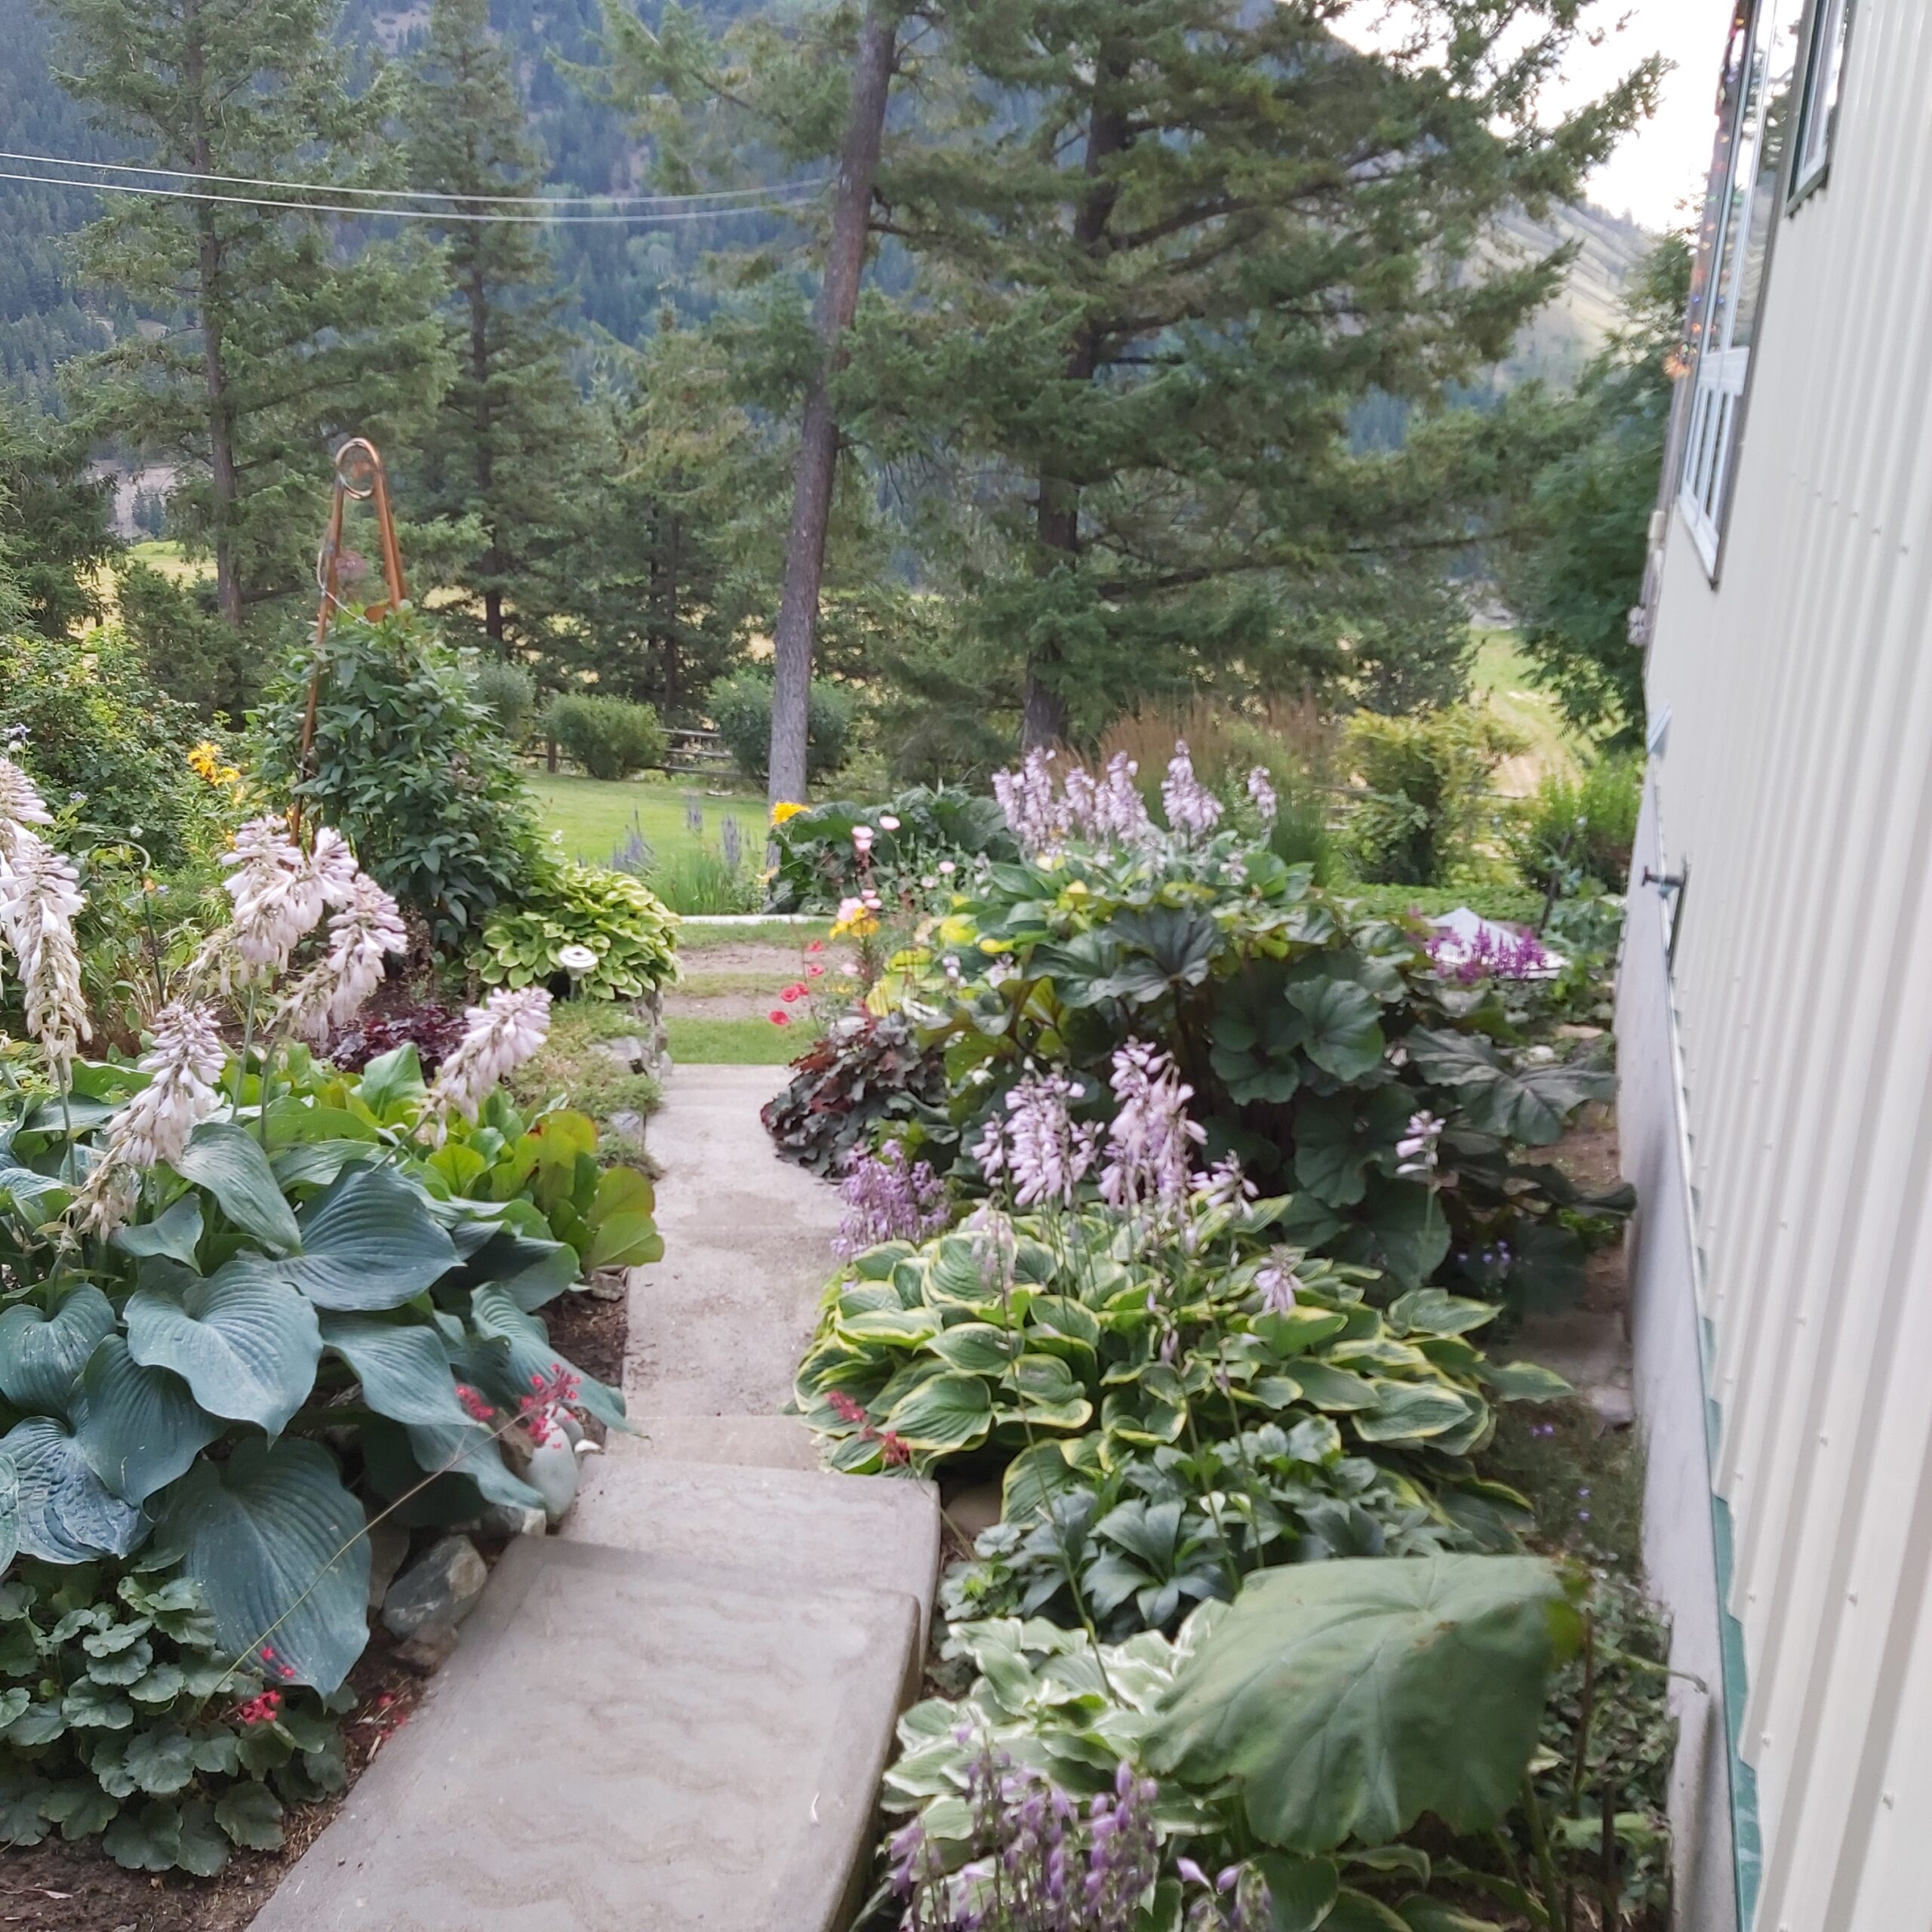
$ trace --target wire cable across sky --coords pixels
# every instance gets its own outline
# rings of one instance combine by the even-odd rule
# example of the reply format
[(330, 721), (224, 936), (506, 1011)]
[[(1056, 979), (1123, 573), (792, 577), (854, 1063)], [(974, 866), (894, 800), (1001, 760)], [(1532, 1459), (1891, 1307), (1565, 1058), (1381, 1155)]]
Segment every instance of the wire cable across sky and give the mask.
[[(69, 174), (0, 170), (0, 180), (285, 211), (324, 212), (365, 218), (481, 224), (558, 225), (612, 224), (648, 225), (703, 220), (748, 214), (791, 212), (817, 195), (831, 178), (822, 177), (764, 187), (705, 191), (682, 195), (457, 195), (443, 191), (359, 188), (339, 183), (286, 182), (269, 177), (244, 177), (0, 150), (0, 160), (23, 163), (38, 169), (84, 169), (148, 177), (141, 182), (88, 178)], [(226, 187), (274, 189), (278, 195), (257, 195), (218, 192)], [(350, 202), (304, 198), (312, 195), (359, 197)], [(153, 185), (165, 180), (204, 184), (180, 188)], [(423, 200), (445, 205), (429, 208), (404, 205)]]

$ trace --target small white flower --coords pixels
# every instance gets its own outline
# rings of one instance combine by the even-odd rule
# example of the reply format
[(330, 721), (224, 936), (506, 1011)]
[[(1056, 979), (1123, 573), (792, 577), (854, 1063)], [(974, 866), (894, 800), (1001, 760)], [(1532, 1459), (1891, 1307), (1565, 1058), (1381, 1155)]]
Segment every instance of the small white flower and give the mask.
[(901, 822), (898, 817), (891, 814), (881, 814), (878, 821), (879, 828), (888, 832), (894, 832), (900, 829)]
[(598, 955), (591, 948), (581, 944), (572, 943), (560, 947), (555, 955), (557, 964), (574, 979), (594, 971), (598, 963)]
[(940, 862), (937, 869), (942, 876), (949, 877), (955, 873), (956, 868), (955, 862), (948, 860)]

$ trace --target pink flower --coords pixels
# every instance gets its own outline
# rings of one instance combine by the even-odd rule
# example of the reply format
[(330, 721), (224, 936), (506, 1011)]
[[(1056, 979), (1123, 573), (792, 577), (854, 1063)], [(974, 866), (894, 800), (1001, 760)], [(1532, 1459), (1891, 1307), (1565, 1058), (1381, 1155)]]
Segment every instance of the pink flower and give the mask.
[(242, 1724), (251, 1727), (274, 1721), (278, 1715), (281, 1694), (278, 1690), (269, 1688), (263, 1690), (257, 1697), (238, 1704), (233, 1712), (234, 1719)]
[(910, 1451), (903, 1439), (893, 1432), (888, 1430), (880, 1433), (877, 1438), (880, 1443), (884, 1463), (888, 1466), (902, 1466), (909, 1461)]
[(542, 1446), (552, 1439), (559, 1417), (577, 1403), (580, 1389), (580, 1378), (565, 1370), (561, 1362), (553, 1362), (550, 1374), (533, 1374), (530, 1378), (532, 1393), (520, 1398), (519, 1420), (536, 1445)]
[(901, 823), (898, 817), (891, 814), (882, 814), (878, 819), (879, 828), (888, 832), (897, 831), (900, 827)]
[(455, 1386), (457, 1399), (466, 1414), (473, 1420), (480, 1422), (486, 1422), (494, 1417), (497, 1411), (474, 1388), (468, 1385), (459, 1383)]
[(807, 971), (809, 977), (814, 978), (823, 976), (826, 970), (823, 964), (814, 963), (808, 966)]
[(804, 949), (808, 954), (817, 954), (826, 950), (826, 942), (820, 939), (808, 943)]
[(841, 1421), (856, 1425), (865, 1423), (867, 1419), (864, 1407), (841, 1389), (829, 1392), (827, 1399), (829, 1405)]
[(774, 1008), (769, 1012), (768, 1017), (771, 1023), (777, 1026), (787, 1026), (792, 1023), (789, 1014), (780, 1009)]
[(779, 998), (788, 1003), (793, 1002), (806, 995), (808, 989), (803, 983), (788, 986), (781, 990)]

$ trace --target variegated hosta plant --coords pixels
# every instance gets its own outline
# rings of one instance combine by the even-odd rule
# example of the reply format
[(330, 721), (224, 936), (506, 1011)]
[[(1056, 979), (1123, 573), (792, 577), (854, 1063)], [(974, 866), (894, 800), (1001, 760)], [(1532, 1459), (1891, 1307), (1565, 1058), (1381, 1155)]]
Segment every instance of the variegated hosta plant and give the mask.
[(403, 940), (394, 906), (326, 827), (305, 848), (272, 818), (242, 828), (231, 865), (232, 922), (209, 938), (152, 1028), (152, 1045), (137, 1066), (86, 1064), (72, 943), (73, 872), (40, 838), (47, 815), (22, 773), (0, 760), (0, 949), (13, 955), (35, 1054), (0, 1063), (10, 1089), (0, 1110), (0, 1568), (20, 1554), (50, 1565), (115, 1566), (146, 1552), (179, 1564), (237, 1669), (333, 1692), (365, 1646), (369, 1516), (402, 1500), (405, 1521), (464, 1520), (488, 1503), (538, 1504), (516, 1461), (574, 1407), (621, 1426), (622, 1401), (552, 1349), (540, 1311), (592, 1267), (656, 1257), (650, 1186), (642, 1175), (598, 1170), (589, 1123), (562, 1112), (524, 1121), (494, 1090), (545, 1038), (549, 1001), (541, 990), (494, 993), (430, 1084), (408, 1048), (341, 1080), (308, 1051), (352, 1017)]

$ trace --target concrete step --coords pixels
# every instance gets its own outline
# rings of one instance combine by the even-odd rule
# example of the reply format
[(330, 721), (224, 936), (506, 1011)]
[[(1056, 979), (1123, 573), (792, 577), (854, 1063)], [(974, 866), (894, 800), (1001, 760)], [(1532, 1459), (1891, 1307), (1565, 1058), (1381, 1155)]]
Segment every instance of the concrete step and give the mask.
[(563, 1527), (565, 1538), (645, 1553), (669, 1561), (729, 1566), (772, 1592), (869, 1585), (906, 1595), (918, 1605), (921, 1642), (933, 1602), (941, 1545), (937, 1489), (928, 1482), (785, 1469), (672, 1460), (648, 1454), (635, 1442), (613, 1434), (605, 1454), (590, 1459), (577, 1503)]
[(676, 1461), (737, 1466), (760, 1466), (817, 1472), (821, 1466), (814, 1438), (801, 1417), (777, 1414), (651, 1415), (635, 1420), (637, 1448), (651, 1456)]
[[(565, 1540), (525, 1537), (506, 1551), (454, 1657), (411, 1723), (393, 1737), (254, 1922), (254, 1932), (841, 1932), (866, 1879), (878, 1782), (892, 1747), (895, 1716), (917, 1686), (921, 1605), (860, 1569), (853, 1589), (688, 1560)], [(894, 1487), (846, 1479), (848, 1489)]]

